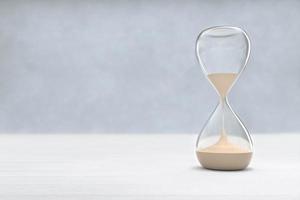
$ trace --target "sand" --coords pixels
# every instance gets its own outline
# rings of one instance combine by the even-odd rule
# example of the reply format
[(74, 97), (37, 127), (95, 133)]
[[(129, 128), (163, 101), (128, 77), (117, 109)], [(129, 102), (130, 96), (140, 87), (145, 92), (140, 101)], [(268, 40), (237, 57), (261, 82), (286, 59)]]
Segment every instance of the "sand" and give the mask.
[(221, 134), (219, 141), (215, 144), (206, 148), (196, 150), (197, 157), (199, 161), (204, 168), (219, 170), (241, 170), (246, 168), (249, 164), (252, 156), (252, 152), (247, 149), (241, 147), (230, 142), (225, 134)]
[(213, 74), (209, 74), (208, 77), (209, 79), (215, 87), (219, 94), (222, 98), (225, 98), (228, 92), (231, 87), (237, 76), (237, 74), (235, 73), (211, 73)]
[[(230, 142), (229, 137), (224, 130), (221, 131), (218, 142), (208, 147), (201, 149), (196, 150), (197, 157), (199, 161), (204, 168), (219, 170), (240, 170), (246, 168), (250, 162), (252, 156), (252, 152), (248, 150)], [(226, 96), (237, 76), (237, 73), (215, 73), (207, 75), (208, 77), (218, 92), (221, 98), (224, 99)]]

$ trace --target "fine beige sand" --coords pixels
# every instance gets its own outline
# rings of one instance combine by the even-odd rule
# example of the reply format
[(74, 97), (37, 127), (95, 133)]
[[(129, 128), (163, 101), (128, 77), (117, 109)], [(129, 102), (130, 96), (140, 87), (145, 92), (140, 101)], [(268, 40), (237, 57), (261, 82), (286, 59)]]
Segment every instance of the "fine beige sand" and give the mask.
[(237, 77), (237, 73), (211, 73), (213, 74), (208, 74), (208, 76), (209, 80), (210, 80), (217, 90), (219, 94), (222, 98), (225, 98), (227, 94), (229, 89), (230, 89), (232, 84), (236, 78)]
[[(222, 130), (218, 142), (210, 146), (203, 149), (197, 149), (196, 151), (197, 157), (199, 161), (204, 168), (219, 170), (239, 170), (243, 169), (247, 167), (250, 161), (252, 156), (252, 152), (230, 142), (226, 133), (225, 130)], [(225, 98), (230, 88), (237, 76), (237, 73), (215, 73), (207, 75), (208, 77), (217, 90), (221, 98)]]
[(215, 144), (206, 148), (196, 150), (197, 157), (199, 161), (204, 168), (219, 170), (241, 170), (245, 168), (249, 165), (252, 156), (252, 152), (246, 149), (242, 148), (237, 145), (230, 143), (230, 142), (225, 134), (223, 133), (220, 137), (219, 141)]

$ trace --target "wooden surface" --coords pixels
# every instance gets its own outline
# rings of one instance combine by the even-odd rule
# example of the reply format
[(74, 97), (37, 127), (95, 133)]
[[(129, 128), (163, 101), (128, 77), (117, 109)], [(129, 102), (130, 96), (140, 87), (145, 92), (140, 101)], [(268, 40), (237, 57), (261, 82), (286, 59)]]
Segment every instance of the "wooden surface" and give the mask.
[(220, 200), (229, 199), (233, 200), (238, 199), (300, 199), (300, 134), (259, 134), (253, 135), (255, 153), (250, 168), (244, 171), (230, 172), (211, 171), (200, 168), (196, 159), (194, 149), (197, 135), (185, 134), (85, 134), (1, 134), (0, 139), (0, 199), (29, 199), (33, 200), (38, 199), (139, 199), (206, 199)]

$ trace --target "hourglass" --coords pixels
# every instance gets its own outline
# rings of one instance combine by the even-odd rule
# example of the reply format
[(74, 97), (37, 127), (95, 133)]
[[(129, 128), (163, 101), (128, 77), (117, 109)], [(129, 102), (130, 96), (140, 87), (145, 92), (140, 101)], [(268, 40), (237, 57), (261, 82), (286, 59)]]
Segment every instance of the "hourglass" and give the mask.
[(196, 51), (198, 60), (205, 75), (218, 94), (219, 96), (219, 103), (205, 125), (197, 139), (196, 148), (196, 154), (200, 163), (204, 168), (218, 170), (241, 170), (246, 168), (250, 162), (253, 150), (252, 141), (249, 133), (237, 115), (233, 111), (228, 102), (227, 96), (230, 90), (244, 69), (248, 60), (250, 52), (250, 42), (246, 33), (242, 29), (235, 27), (221, 26), (209, 28), (201, 32), (198, 37), (196, 43)]

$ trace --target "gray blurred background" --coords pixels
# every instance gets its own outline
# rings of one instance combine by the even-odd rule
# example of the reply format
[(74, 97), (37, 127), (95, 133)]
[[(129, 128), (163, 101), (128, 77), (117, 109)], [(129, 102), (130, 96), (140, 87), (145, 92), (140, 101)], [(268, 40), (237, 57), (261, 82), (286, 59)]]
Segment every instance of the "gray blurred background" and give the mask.
[(81, 132), (88, 133), (123, 133), (144, 132), (151, 133), (162, 132), (166, 133), (177, 132), (194, 133), (199, 132), (217, 103), (218, 97), (205, 78), (196, 60), (194, 49), (196, 37), (202, 29), (217, 25), (228, 25), (239, 26), (247, 31), (252, 42), (252, 50), (249, 64), (230, 94), (231, 105), (251, 132), (299, 132), (300, 94), (300, 1), (136, 1), (8, 1), (2, 0), (0, 4), (0, 133), (22, 133), (26, 132), (41, 133)]

